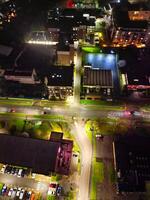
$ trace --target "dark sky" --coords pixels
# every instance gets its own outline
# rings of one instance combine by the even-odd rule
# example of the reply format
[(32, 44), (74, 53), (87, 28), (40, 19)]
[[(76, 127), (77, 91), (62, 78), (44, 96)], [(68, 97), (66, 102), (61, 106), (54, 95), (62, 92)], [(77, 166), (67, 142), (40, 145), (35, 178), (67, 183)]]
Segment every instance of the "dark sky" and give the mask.
[(47, 5), (53, 6), (55, 7), (59, 6), (57, 7), (65, 6), (66, 2), (66, 0), (52, 0), (54, 1), (48, 0), (37, 0), (39, 1), (35, 0), (31, 0), (35, 5), (40, 4), (38, 5), (42, 5), (42, 4), (46, 6)]

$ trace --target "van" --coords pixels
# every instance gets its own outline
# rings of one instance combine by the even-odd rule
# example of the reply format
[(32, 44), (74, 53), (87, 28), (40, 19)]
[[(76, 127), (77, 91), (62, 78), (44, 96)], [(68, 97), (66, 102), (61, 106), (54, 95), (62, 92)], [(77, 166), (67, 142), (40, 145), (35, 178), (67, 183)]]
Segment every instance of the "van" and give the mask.
[(23, 169), (19, 169), (17, 176), (20, 177), (21, 177), (21, 176)]

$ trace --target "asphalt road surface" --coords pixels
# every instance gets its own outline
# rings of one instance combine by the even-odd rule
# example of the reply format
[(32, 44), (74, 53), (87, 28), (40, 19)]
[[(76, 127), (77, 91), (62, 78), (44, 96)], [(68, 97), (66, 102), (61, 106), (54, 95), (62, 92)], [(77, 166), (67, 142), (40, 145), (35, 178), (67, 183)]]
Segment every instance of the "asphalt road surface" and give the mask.
[[(112, 108), (108, 106), (108, 109), (106, 110), (100, 110), (92, 109), (92, 107), (86, 106), (75, 106), (66, 107), (54, 106), (50, 108), (35, 107), (19, 106), (13, 106), (13, 110), (14, 109), (16, 113), (24, 113), (24, 114), (32, 116), (33, 115), (40, 115), (44, 113), (45, 110), (46, 114), (56, 115), (60, 115), (72, 117), (94, 118), (103, 117), (125, 117), (132, 117), (127, 113), (124, 112), (126, 111), (120, 110), (121, 111), (110, 109)], [(150, 120), (150, 112), (138, 111), (136, 111), (134, 117), (137, 118), (141, 117), (142, 118)], [(1, 105), (0, 108), (0, 113), (10, 113), (11, 109), (11, 106), (9, 105)]]
[(88, 200), (90, 195), (90, 179), (91, 171), (92, 153), (92, 145), (87, 136), (85, 132), (84, 125), (81, 123), (76, 121), (75, 121), (73, 126), (72, 124), (72, 133), (76, 133), (74, 136), (81, 150), (81, 171), (79, 183), (79, 191), (77, 199), (80, 200)]

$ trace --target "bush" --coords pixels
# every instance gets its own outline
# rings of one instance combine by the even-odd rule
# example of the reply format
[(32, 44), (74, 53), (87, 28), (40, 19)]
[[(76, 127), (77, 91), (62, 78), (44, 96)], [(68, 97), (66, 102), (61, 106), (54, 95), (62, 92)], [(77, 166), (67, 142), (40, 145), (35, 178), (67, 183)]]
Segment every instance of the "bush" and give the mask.
[(5, 121), (0, 121), (0, 128), (5, 128)]

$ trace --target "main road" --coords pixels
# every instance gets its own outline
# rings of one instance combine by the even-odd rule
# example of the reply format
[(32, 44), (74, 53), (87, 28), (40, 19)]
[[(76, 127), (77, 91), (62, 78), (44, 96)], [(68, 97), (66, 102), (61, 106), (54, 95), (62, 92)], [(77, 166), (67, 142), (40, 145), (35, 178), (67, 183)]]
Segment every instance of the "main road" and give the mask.
[[(58, 116), (60, 115), (68, 117), (74, 117), (91, 118), (116, 117), (129, 117), (130, 115), (130, 113), (125, 111), (123, 107), (104, 106), (97, 110), (97, 107), (93, 106), (86, 105), (72, 106), (62, 106), (54, 105), (50, 107), (52, 108), (47, 107), (33, 106), (19, 106), (13, 105), (15, 106), (5, 105), (0, 105), (0, 113), (10, 113), (12, 110), (13, 107), (13, 112), (18, 113), (23, 113), (29, 117), (29, 119), (33, 117), (31, 116), (37, 115), (41, 115), (41, 119), (43, 114), (43, 113), (52, 115), (56, 115)], [(134, 114), (135, 117), (142, 117), (145, 119), (150, 119), (150, 112), (137, 110)], [(44, 119), (46, 119), (46, 116), (44, 116)]]

